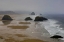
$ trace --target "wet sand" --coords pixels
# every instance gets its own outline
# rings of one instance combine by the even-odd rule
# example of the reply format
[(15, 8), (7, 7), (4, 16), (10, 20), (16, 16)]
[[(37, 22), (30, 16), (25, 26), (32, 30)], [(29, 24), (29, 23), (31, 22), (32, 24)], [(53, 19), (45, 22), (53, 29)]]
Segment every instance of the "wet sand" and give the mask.
[(19, 24), (32, 24), (29, 22), (19, 22)]
[(30, 27), (28, 26), (6, 26), (11, 28), (14, 29), (26, 29)]
[[(13, 18), (16, 20), (14, 20), (10, 22), (6, 21), (8, 22), (5, 21), (5, 22), (0, 21), (0, 42), (64, 42), (64, 41), (63, 41), (59, 39), (60, 40), (56, 39), (52, 39), (50, 38), (50, 34), (48, 32), (44, 27), (45, 26), (41, 27), (41, 26), (38, 22), (36, 25), (36, 23), (32, 21), (28, 21), (28, 22), (23, 20), (23, 16), (21, 14), (22, 18), (20, 17), (21, 19), (19, 21), (18, 18), (19, 16), (21, 15), (19, 15)], [(11, 14), (10, 16), (12, 16)], [(27, 14), (27, 16), (28, 16), (28, 15)], [(24, 18), (25, 18), (25, 17), (24, 16)], [(16, 17), (17, 17), (17, 18), (16, 18)]]

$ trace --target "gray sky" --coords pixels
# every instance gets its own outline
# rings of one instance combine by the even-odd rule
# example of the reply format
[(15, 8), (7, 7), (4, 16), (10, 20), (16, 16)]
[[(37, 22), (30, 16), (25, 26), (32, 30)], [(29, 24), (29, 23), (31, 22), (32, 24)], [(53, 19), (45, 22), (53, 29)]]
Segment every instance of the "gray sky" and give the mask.
[(0, 9), (1, 11), (5, 10), (3, 11), (7, 10), (20, 11), (32, 11), (42, 13), (46, 12), (51, 13), (64, 13), (64, 0), (0, 0)]

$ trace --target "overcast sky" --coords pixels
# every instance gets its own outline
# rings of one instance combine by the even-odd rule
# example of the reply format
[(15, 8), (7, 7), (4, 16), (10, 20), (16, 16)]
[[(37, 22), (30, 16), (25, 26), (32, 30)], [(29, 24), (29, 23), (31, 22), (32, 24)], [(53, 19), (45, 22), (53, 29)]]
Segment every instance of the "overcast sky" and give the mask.
[(4, 10), (8, 11), (6, 10), (19, 11), (32, 11), (42, 13), (48, 12), (55, 13), (64, 13), (64, 0), (0, 0), (0, 11), (6, 11)]

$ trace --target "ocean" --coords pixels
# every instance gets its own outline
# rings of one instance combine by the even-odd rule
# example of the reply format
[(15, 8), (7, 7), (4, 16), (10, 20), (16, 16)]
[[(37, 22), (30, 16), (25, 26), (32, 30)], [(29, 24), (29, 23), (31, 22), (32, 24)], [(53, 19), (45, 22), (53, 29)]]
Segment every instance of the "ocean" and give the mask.
[(63, 31), (64, 28), (62, 28), (61, 29), (60, 24), (56, 24), (58, 23), (58, 21), (51, 19), (47, 20), (49, 21), (43, 23), (45, 28), (50, 34), (51, 36), (55, 35), (59, 35), (63, 37), (64, 37), (64, 29)]

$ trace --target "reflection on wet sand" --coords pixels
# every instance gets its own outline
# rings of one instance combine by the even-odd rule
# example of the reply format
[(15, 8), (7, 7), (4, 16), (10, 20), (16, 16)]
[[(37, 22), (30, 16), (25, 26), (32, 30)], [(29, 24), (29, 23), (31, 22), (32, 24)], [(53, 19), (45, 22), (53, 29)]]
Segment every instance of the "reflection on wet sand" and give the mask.
[(42, 40), (36, 39), (28, 39), (21, 41), (15, 40), (12, 38), (8, 39), (5, 39), (5, 42), (47, 42)]
[(15, 38), (8, 38), (10, 39), (5, 39), (5, 41), (3, 42), (20, 42), (18, 41), (13, 39)]
[(47, 42), (42, 40), (37, 39), (27, 39), (23, 41), (20, 42)]
[[(39, 39), (35, 39), (35, 38), (29, 38), (28, 37), (23, 39), (23, 36), (20, 38), (20, 36), (19, 37), (15, 38), (17, 35), (21, 35), (21, 34), (16, 34), (16, 35), (14, 33), (13, 36), (9, 36), (13, 34), (8, 34), (8, 38), (4, 40), (4, 42), (46, 42), (47, 41), (39, 40)], [(16, 36), (14, 37), (14, 36)], [(20, 40), (19, 40), (20, 39)], [(23, 40), (22, 40), (23, 39)]]
[(8, 26), (6, 27), (11, 27), (13, 29), (26, 29), (30, 27), (28, 26)]
[(2, 20), (2, 23), (5, 25), (7, 25), (11, 23), (11, 21), (7, 20)]
[(16, 36), (21, 37), (27, 37), (27, 35), (17, 34), (15, 34)]
[(2, 35), (1, 37), (0, 35), (0, 39), (3, 39)]
[(32, 24), (29, 22), (19, 22), (19, 24)]

